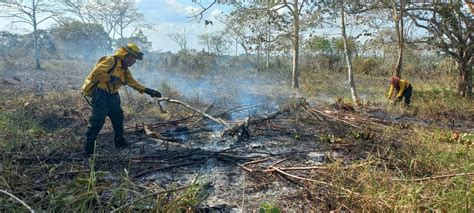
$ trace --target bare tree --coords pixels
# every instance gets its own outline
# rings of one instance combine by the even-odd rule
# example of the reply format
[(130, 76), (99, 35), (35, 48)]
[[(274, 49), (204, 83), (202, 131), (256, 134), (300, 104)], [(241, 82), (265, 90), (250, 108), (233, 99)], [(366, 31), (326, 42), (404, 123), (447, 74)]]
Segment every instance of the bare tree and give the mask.
[(89, 11), (88, 11), (86, 6), (86, 2), (82, 0), (61, 0), (60, 3), (64, 6), (64, 10), (67, 12), (72, 14), (78, 17), (82, 23), (86, 24), (87, 23), (91, 23), (90, 17), (89, 15)]
[[(254, 15), (248, 17), (255, 17), (254, 21), (262, 20), (262, 16), (266, 20), (267, 13), (270, 17), (269, 22), (275, 30), (271, 32), (277, 34), (270, 39), (274, 41), (277, 40), (281, 37), (285, 37), (291, 42), (292, 58), (291, 84), (293, 88), (299, 88), (299, 58), (301, 33), (317, 22), (320, 17), (317, 9), (320, 3), (307, 0), (284, 0), (282, 1), (267, 1), (263, 2), (259, 1), (251, 1), (243, 3), (233, 3), (236, 7), (245, 12), (244, 14), (250, 13)], [(266, 24), (262, 25), (262, 27), (256, 27), (250, 22), (246, 22), (252, 27), (259, 29), (263, 29), (263, 33), (259, 33), (252, 39), (260, 43), (268, 42), (268, 25)], [(199, 1), (194, 1), (203, 9), (193, 17), (199, 21), (203, 19), (203, 14), (218, 1), (214, 1), (204, 6)], [(261, 47), (256, 45), (258, 59)]]
[(132, 35), (138, 30), (142, 27), (147, 27), (144, 23), (144, 15), (138, 11), (135, 0), (123, 0), (119, 2), (121, 3), (115, 5), (116, 15), (115, 14), (116, 21), (117, 23), (115, 28), (114, 29), (115, 32), (119, 34), (120, 38), (124, 39), (124, 30), (130, 26), (134, 26), (131, 34), (129, 35)]
[[(77, 17), (83, 22), (92, 23), (98, 23), (102, 25), (107, 33), (115, 40), (117, 34), (120, 39), (132, 36), (139, 30), (144, 28), (148, 29), (152, 28), (151, 24), (147, 23), (146, 22), (143, 14), (139, 12), (135, 0), (117, 0), (111, 1), (95, 0), (87, 1), (87, 5), (83, 0), (62, 0), (61, 2), (64, 7), (64, 10)], [(124, 29), (131, 29), (131, 33), (128, 35), (124, 35)]]
[[(390, 0), (392, 9), (393, 15), (392, 15), (397, 35), (398, 58), (393, 72), (392, 75), (397, 75), (395, 76), (401, 77), (402, 71), (403, 53), (404, 45), (404, 27), (403, 18), (404, 14), (405, 6), (404, 0)], [(399, 6), (396, 2), (400, 2)]]
[(187, 44), (185, 32), (185, 28), (182, 33), (178, 32), (170, 34), (168, 34), (168, 37), (173, 41), (179, 45), (181, 51), (187, 51)]
[(211, 45), (211, 35), (209, 33), (206, 33), (198, 35), (199, 44), (203, 45), (205, 46), (208, 53), (210, 53)]
[(352, 61), (352, 55), (349, 51), (348, 44), (348, 40), (346, 32), (346, 25), (345, 20), (346, 18), (345, 5), (343, 0), (339, 0), (340, 10), (340, 15), (341, 23), (340, 21), (341, 34), (343, 39), (344, 45), (344, 52), (348, 70), (348, 77), (353, 103), (358, 104), (358, 97), (356, 89), (355, 81), (354, 81)]
[(1, 13), (5, 14), (1, 17), (6, 17), (12, 19), (12, 24), (23, 23), (29, 25), (33, 28), (35, 57), (36, 69), (41, 70), (40, 57), (40, 49), (38, 44), (39, 34), (39, 25), (45, 21), (58, 15), (58, 12), (54, 10), (54, 6), (46, 2), (48, 1), (40, 0), (23, 1), (21, 0), (12, 0), (8, 1), (4, 1), (0, 2)]

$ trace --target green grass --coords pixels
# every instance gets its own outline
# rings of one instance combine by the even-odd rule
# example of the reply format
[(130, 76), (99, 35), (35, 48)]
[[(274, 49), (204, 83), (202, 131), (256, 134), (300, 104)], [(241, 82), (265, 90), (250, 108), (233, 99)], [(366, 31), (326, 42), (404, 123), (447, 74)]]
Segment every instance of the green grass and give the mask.
[(2, 135), (0, 135), (0, 149), (6, 151), (16, 149), (27, 144), (33, 140), (36, 135), (45, 133), (44, 131), (37, 121), (25, 115), (21, 112), (10, 112), (0, 109), (0, 131)]

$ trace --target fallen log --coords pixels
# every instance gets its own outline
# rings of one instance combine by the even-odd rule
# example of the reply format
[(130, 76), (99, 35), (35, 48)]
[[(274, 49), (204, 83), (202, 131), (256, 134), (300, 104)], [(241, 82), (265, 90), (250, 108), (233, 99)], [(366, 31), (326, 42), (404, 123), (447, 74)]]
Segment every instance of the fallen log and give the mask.
[(179, 100), (171, 99), (168, 97), (162, 97), (164, 98), (159, 98), (157, 99), (158, 103), (159, 104), (164, 101), (181, 105), (193, 111), (198, 113), (211, 120), (217, 123), (222, 125), (227, 128), (230, 126), (225, 121), (221, 119), (215, 118), (208, 114), (189, 105)]
[(289, 112), (290, 110), (289, 108), (285, 108), (285, 109), (270, 113), (259, 118), (254, 119), (250, 119), (250, 117), (249, 117), (244, 121), (238, 123), (238, 124), (223, 130), (221, 134), (222, 138), (224, 136), (233, 136), (237, 134), (239, 134), (239, 136), (243, 134), (247, 134), (248, 132), (248, 127), (251, 125), (256, 125), (266, 121), (272, 119), (281, 114)]
[(147, 135), (154, 138), (159, 139), (166, 141), (175, 142), (181, 142), (184, 140), (177, 138), (164, 137), (159, 133), (157, 133), (153, 132), (147, 124), (143, 124), (143, 127), (146, 135)]
[[(213, 109), (215, 102), (211, 103), (213, 104), (208, 105), (204, 111), (204, 113), (208, 113)], [(200, 118), (193, 122), (190, 126), (193, 126), (205, 118), (205, 116), (201, 116)]]
[(351, 190), (347, 189), (343, 187), (337, 186), (331, 183), (323, 181), (313, 179), (302, 177), (285, 172), (276, 167), (270, 167), (270, 169), (273, 169), (278, 173), (282, 175), (290, 177), (296, 179), (304, 181), (313, 182), (315, 183), (324, 185), (337, 189), (347, 192), (351, 197), (353, 195), (360, 196), (362, 195), (358, 193)]

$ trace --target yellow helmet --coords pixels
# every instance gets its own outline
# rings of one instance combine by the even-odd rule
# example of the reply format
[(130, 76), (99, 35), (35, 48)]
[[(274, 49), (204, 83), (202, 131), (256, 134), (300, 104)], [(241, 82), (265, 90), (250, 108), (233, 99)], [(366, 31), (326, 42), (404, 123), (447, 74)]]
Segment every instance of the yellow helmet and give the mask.
[(125, 50), (133, 55), (139, 60), (143, 60), (143, 57), (144, 53), (139, 51), (141, 50), (139, 48), (135, 43), (130, 43), (122, 47), (125, 49)]

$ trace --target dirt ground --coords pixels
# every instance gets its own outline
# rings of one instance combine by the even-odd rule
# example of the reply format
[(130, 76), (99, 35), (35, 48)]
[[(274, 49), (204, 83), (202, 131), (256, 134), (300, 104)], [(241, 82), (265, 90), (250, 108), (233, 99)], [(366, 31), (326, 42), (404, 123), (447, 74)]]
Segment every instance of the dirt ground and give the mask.
[[(226, 120), (231, 126), (242, 125), (241, 129), (226, 135), (223, 126), (190, 112), (170, 120), (156, 119), (128, 119), (126, 137), (132, 144), (131, 148), (119, 150), (113, 147), (110, 124), (104, 127), (98, 140), (98, 157), (95, 170), (107, 172), (104, 180), (115, 182), (126, 167), (133, 182), (145, 186), (157, 185), (163, 188), (168, 188), (174, 185), (185, 185), (198, 175), (211, 183), (206, 188), (207, 195), (199, 209), (213, 212), (227, 212), (256, 211), (263, 202), (276, 203), (283, 210), (289, 211), (294, 210), (309, 211), (316, 206), (322, 211), (332, 210), (338, 202), (323, 194), (345, 190), (330, 184), (331, 178), (325, 174), (325, 165), (336, 162), (344, 166), (349, 166), (366, 161), (367, 157), (387, 147), (397, 147), (401, 145), (397, 139), (383, 134), (385, 129), (395, 126), (402, 128), (407, 125), (436, 126), (467, 132), (474, 132), (474, 122), (465, 120), (423, 120), (403, 114), (388, 113), (381, 105), (371, 105), (356, 107), (342, 103), (328, 104), (320, 104), (315, 100), (296, 97), (279, 102), (277, 107), (258, 104), (239, 106), (217, 106), (208, 113)], [(84, 140), (82, 136), (88, 117), (87, 105), (82, 105), (78, 109), (61, 109), (66, 113), (41, 116), (41, 123), (46, 130), (56, 135), (48, 140), (53, 140), (63, 137), (74, 137), (76, 141), (66, 153), (52, 150), (46, 155), (41, 157), (41, 164), (56, 165), (56, 171), (47, 178), (37, 174), (38, 184), (48, 181), (64, 181), (71, 180), (79, 173), (88, 171), (87, 161), (82, 157), (81, 147)], [(61, 76), (40, 72), (36, 74), (21, 72), (1, 76), (2, 91), (24, 90), (37, 94), (57, 91), (74, 93), (83, 81), (80, 75)], [(34, 166), (38, 164), (20, 156), (17, 160), (24, 161), (24, 165)], [(316, 183), (319, 187), (316, 193), (307, 184), (320, 180)], [(133, 100), (126, 100), (124, 104), (130, 104)], [(313, 197), (318, 193), (322, 197)], [(143, 124), (147, 125), (146, 132)]]

